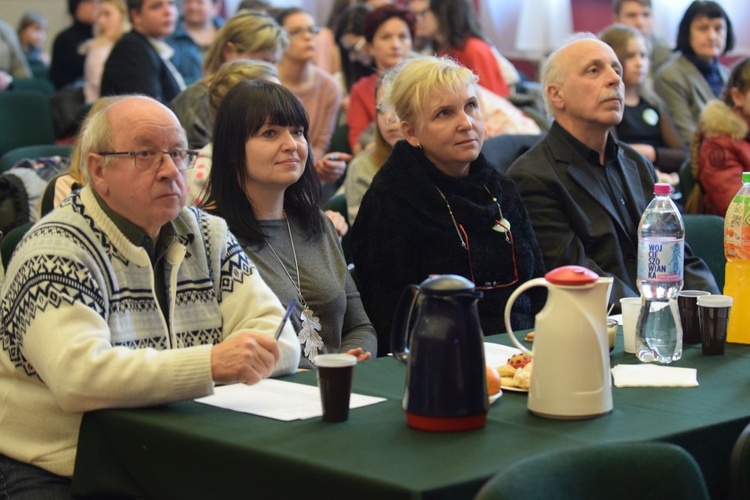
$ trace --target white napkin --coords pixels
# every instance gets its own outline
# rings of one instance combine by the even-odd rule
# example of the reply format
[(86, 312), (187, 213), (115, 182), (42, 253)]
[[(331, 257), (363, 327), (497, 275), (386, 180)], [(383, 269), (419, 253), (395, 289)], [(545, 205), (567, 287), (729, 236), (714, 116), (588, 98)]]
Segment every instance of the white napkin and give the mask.
[(662, 366), (651, 364), (626, 365), (620, 364), (611, 369), (612, 374), (614, 378), (614, 383), (616, 387), (696, 387), (699, 385), (697, 379), (697, 370), (693, 368), (683, 368)]

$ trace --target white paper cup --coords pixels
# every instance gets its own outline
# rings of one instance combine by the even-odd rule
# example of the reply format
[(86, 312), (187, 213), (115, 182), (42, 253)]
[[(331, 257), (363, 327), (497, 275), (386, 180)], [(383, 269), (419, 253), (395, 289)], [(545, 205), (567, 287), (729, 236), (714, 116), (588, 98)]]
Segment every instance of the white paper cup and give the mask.
[(628, 297), (620, 299), (621, 304), (623, 329), (624, 351), (630, 353), (635, 353), (636, 345), (636, 327), (641, 308), (641, 297)]

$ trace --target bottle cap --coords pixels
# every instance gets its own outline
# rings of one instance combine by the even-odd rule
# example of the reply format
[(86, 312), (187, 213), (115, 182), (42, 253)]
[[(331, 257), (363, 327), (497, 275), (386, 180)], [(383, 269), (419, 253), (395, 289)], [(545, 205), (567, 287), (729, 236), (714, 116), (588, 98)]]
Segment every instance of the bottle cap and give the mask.
[(742, 173), (742, 183), (750, 183), (750, 171), (746, 171)]
[(665, 183), (656, 183), (654, 186), (654, 194), (657, 195), (669, 195), (671, 191), (671, 187), (669, 184)]

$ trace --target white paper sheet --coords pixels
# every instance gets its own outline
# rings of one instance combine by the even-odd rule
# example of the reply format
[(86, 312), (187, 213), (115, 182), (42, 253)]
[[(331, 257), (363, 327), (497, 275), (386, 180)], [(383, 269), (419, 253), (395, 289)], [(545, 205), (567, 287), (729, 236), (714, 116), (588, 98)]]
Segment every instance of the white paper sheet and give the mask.
[[(254, 385), (237, 384), (215, 387), (213, 395), (194, 400), (197, 402), (235, 411), (247, 413), (269, 418), (285, 421), (314, 418), (322, 416), (322, 409), (319, 388), (315, 386), (311, 386), (273, 379), (265, 379)], [(385, 398), (366, 396), (352, 393), (350, 400), (350, 409), (357, 408), (383, 402)]]

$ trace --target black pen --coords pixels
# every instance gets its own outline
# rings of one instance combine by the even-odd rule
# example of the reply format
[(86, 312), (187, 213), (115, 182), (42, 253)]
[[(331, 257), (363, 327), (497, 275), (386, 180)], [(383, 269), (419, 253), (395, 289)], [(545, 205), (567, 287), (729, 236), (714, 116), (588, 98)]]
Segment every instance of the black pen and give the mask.
[(282, 320), (274, 336), (275, 340), (278, 340), (283, 330), (286, 323), (290, 317), (293, 310), (296, 304), (296, 299), (291, 299), (290, 303), (289, 303), (285, 312)]

